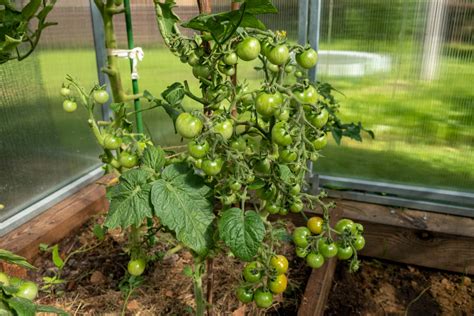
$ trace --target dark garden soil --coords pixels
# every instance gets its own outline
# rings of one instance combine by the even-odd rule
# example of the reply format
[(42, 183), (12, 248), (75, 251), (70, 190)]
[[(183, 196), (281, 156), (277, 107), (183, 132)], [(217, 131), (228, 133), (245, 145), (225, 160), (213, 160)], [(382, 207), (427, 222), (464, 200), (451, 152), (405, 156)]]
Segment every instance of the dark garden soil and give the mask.
[(400, 315), (421, 316), (442, 315), (451, 316), (463, 315), (470, 316), (474, 315), (474, 289), (469, 277), (458, 274), (443, 272), (436, 270), (386, 262), (370, 259), (362, 260), (361, 269), (356, 273), (350, 273), (344, 264), (338, 264), (325, 314), (329, 316), (336, 315)]
[[(460, 275), (409, 266), (383, 262), (371, 259), (363, 259), (360, 271), (352, 274), (348, 272), (346, 264), (339, 263), (325, 314), (331, 315), (474, 315), (473, 288), (470, 278)], [(64, 258), (79, 249), (88, 250), (71, 255), (60, 277), (67, 281), (57, 287), (55, 295), (42, 293), (38, 302), (59, 307), (74, 315), (119, 315), (124, 304), (124, 295), (119, 289), (119, 284), (124, 274), (128, 260), (122, 247), (125, 243), (120, 232), (111, 232), (99, 245), (91, 230), (97, 219), (93, 219), (59, 244), (61, 254)], [(127, 315), (191, 315), (194, 305), (191, 279), (183, 274), (183, 269), (193, 263), (190, 253), (181, 252), (161, 262), (157, 262), (147, 268), (143, 284), (132, 294), (126, 307)], [(295, 315), (311, 270), (306, 267), (303, 261), (295, 257), (291, 246), (285, 246), (280, 252), (286, 255), (290, 261), (289, 288), (283, 297), (277, 296), (275, 305), (267, 311), (259, 311), (252, 304), (244, 307), (235, 299), (234, 289), (239, 282), (242, 264), (231, 257), (220, 256), (214, 259), (213, 307), (214, 315)], [(44, 253), (33, 263), (40, 268), (34, 277), (40, 282), (43, 276), (52, 276), (55, 269), (50, 254)]]

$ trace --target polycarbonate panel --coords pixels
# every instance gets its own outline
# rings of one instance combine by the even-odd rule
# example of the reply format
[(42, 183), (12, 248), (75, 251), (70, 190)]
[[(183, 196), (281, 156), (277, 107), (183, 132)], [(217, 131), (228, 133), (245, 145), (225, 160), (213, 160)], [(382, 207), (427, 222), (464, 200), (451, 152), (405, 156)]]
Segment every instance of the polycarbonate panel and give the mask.
[(338, 95), (343, 110), (342, 115), (345, 121), (362, 121), (364, 126), (374, 131), (377, 138), (371, 140), (366, 134), (362, 143), (344, 139), (340, 148), (332, 142), (324, 152), (324, 157), (316, 165), (317, 171), (323, 174), (421, 186), (474, 192), (474, 37), (472, 32), (474, 25), (474, 4), (472, 0), (449, 1), (445, 0), (428, 1), (414, 0), (324, 0), (321, 13), (320, 54), (318, 78), (331, 84), (343, 93)]
[(38, 49), (28, 58), (21, 62), (11, 61), (0, 66), (0, 203), (6, 206), (0, 213), (0, 221), (2, 221), (82, 175), (99, 165), (98, 156), (99, 150), (89, 130), (85, 110), (80, 108), (74, 113), (65, 113), (62, 108), (62, 99), (58, 94), (66, 74), (70, 74), (79, 80), (88, 87), (97, 82), (97, 76), (90, 18), (89, 0), (63, 0), (58, 2), (48, 20), (60, 23), (45, 30)]

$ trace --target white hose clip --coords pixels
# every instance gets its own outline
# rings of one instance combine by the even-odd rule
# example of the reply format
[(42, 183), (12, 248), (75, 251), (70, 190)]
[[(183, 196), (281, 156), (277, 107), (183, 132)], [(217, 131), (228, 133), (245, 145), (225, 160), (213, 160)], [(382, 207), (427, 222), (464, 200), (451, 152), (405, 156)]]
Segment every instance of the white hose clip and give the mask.
[(131, 77), (134, 81), (135, 80), (139, 78), (137, 67), (138, 63), (138, 61), (142, 61), (144, 57), (144, 53), (141, 47), (137, 47), (130, 50), (120, 49), (115, 49), (109, 50), (109, 56), (115, 56), (121, 58), (125, 58), (132, 59), (132, 68)]

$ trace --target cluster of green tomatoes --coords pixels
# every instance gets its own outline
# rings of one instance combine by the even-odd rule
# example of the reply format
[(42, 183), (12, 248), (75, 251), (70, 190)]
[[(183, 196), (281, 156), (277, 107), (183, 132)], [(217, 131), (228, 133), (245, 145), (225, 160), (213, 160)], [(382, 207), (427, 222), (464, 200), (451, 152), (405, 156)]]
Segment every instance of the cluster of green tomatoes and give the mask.
[[(139, 153), (143, 151), (146, 145), (144, 141), (139, 142), (133, 139), (133, 135), (128, 128), (116, 125), (124, 120), (115, 120), (104, 126), (99, 127), (93, 115), (94, 107), (95, 104), (102, 105), (108, 102), (110, 97), (107, 91), (103, 87), (95, 86), (89, 94), (87, 94), (77, 87), (79, 98), (89, 112), (89, 123), (98, 142), (104, 150), (104, 154), (101, 157), (103, 162), (118, 170), (129, 169), (138, 165), (139, 161)], [(64, 84), (59, 93), (64, 97), (63, 108), (66, 112), (74, 112), (77, 108), (77, 103), (76, 99), (77, 95), (73, 95), (71, 88)]]
[[(293, 232), (293, 241), (296, 246), (295, 252), (298, 257), (305, 259), (308, 266), (315, 269), (319, 268), (324, 264), (325, 260), (336, 256), (341, 260), (348, 260), (352, 258), (351, 265), (351, 270), (357, 270), (358, 266), (357, 255), (357, 251), (362, 250), (365, 245), (365, 240), (362, 235), (364, 228), (360, 223), (355, 223), (349, 219), (342, 219), (337, 222), (334, 229), (329, 226), (326, 219), (316, 216), (308, 219), (307, 223), (307, 227), (297, 227)], [(334, 233), (338, 238), (337, 242), (333, 238)]]
[[(20, 278), (16, 277), (9, 276), (1, 271), (0, 273), (0, 285), (4, 286), (9, 288), (8, 292), (13, 294), (13, 296), (22, 298), (27, 299), (33, 301), (37, 296), (38, 292), (38, 288), (37, 284), (31, 281), (24, 280)], [(0, 315), (2, 310), (2, 306), (0, 304)]]
[[(256, 190), (256, 194), (262, 200), (261, 204), (269, 214), (296, 212), (300, 212), (304, 205), (300, 193), (307, 159), (317, 160), (319, 156), (318, 151), (325, 147), (327, 143), (325, 127), (331, 119), (328, 102), (318, 92), (317, 88), (304, 78), (304, 72), (317, 64), (317, 52), (312, 48), (288, 44), (281, 34), (257, 34), (239, 37), (225, 49), (206, 55), (202, 47), (196, 47), (196, 43), (186, 44), (180, 43), (175, 45), (175, 51), (182, 61), (192, 66), (193, 74), (200, 80), (203, 91), (204, 111), (182, 112), (177, 118), (175, 124), (176, 130), (183, 138), (188, 139), (188, 160), (205, 175), (217, 181), (215, 186), (218, 196), (224, 205), (230, 205), (240, 200), (243, 187)], [(241, 61), (252, 61), (258, 59), (263, 63), (257, 69), (265, 73), (265, 81), (260, 88), (252, 91), (244, 82), (232, 85), (229, 77), (235, 73), (235, 66)], [(278, 165), (286, 165), (291, 171), (290, 179), (282, 180)], [(299, 82), (291, 84), (286, 83), (290, 78), (292, 74)]]
[(257, 261), (249, 262), (244, 268), (242, 274), (244, 282), (236, 289), (236, 295), (239, 300), (244, 303), (250, 303), (254, 301), (257, 307), (263, 308), (267, 308), (271, 306), (273, 302), (273, 296), (283, 293), (286, 289), (288, 284), (288, 280), (286, 274), (288, 270), (288, 261), (286, 257), (282, 255), (275, 255), (271, 257), (269, 264), (265, 265), (264, 263)]

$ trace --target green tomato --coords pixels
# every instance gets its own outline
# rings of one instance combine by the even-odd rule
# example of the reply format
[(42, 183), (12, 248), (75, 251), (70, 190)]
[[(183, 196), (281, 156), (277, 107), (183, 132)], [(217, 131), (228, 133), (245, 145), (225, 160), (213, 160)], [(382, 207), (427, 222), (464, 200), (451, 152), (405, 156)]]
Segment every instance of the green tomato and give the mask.
[(194, 67), (195, 66), (199, 64), (200, 64), (200, 58), (193, 52), (188, 56), (188, 60), (187, 61), (189, 65)]
[(122, 139), (113, 135), (109, 134), (106, 134), (104, 137), (104, 148), (110, 150), (115, 150), (119, 148), (122, 144)]
[(138, 163), (138, 157), (134, 154), (124, 151), (120, 155), (119, 161), (120, 165), (127, 168), (131, 168), (135, 167)]
[(15, 294), (15, 296), (27, 299), (31, 301), (35, 299), (38, 293), (38, 289), (37, 285), (34, 282), (28, 281), (23, 282), (18, 288), (18, 290)]
[(296, 195), (301, 192), (301, 188), (299, 184), (295, 184), (295, 185), (291, 187), (290, 192), (291, 195)]
[(238, 60), (238, 57), (236, 53), (232, 52), (227, 54), (222, 58), (222, 61), (227, 65), (232, 65), (230, 66), (237, 64)]
[(244, 267), (243, 272), (243, 276), (245, 280), (246, 281), (250, 283), (255, 283), (261, 280), (262, 276), (263, 276), (262, 272), (262, 268), (259, 262), (255, 261), (249, 263)]
[(332, 242), (333, 243), (327, 243), (327, 241), (322, 238), (318, 241), (318, 245), (319, 251), (325, 258), (329, 258), (333, 257), (337, 255), (338, 249), (336, 244)]
[(314, 269), (320, 268), (324, 263), (325, 259), (324, 258), (321, 254), (312, 252), (306, 256), (306, 261), (308, 266)]
[(267, 69), (271, 71), (271, 72), (278, 73), (280, 69), (279, 70), (279, 66), (271, 63), (267, 63)]
[(276, 273), (279, 274), (284, 274), (288, 271), (289, 263), (286, 257), (282, 255), (275, 255), (277, 256), (273, 256), (270, 261), (270, 266), (275, 269)]
[(266, 158), (262, 160), (260, 160), (256, 163), (254, 168), (255, 168), (256, 171), (261, 173), (268, 174), (271, 170), (271, 163), (270, 159)]
[(96, 103), (101, 104), (105, 104), (109, 99), (109, 95), (106, 90), (98, 89), (100, 90), (95, 90), (93, 93), (93, 97)]
[(317, 128), (319, 128), (319, 129), (325, 126), (328, 121), (329, 117), (329, 112), (325, 109), (323, 109), (319, 114), (312, 116), (309, 117), (310, 123)]
[(278, 92), (274, 94), (264, 92), (258, 93), (255, 103), (256, 112), (264, 117), (269, 117), (273, 116), (276, 110), (282, 105), (283, 99), (282, 95)]
[(356, 228), (354, 223), (352, 220), (344, 218), (344, 219), (339, 220), (336, 224), (334, 228), (338, 233), (342, 233), (345, 231), (354, 232), (354, 233), (356, 232)]
[(280, 274), (270, 280), (269, 284), (268, 282), (268, 287), (271, 292), (275, 294), (279, 294), (284, 292), (287, 288), (288, 280), (285, 274)]
[(202, 165), (202, 159), (195, 159), (193, 162), (194, 166), (199, 169), (201, 169)]
[(67, 97), (70, 96), (71, 92), (71, 90), (70, 89), (66, 87), (62, 87), (60, 91), (60, 93), (63, 97)]
[(293, 213), (298, 213), (302, 211), (304, 206), (303, 202), (302, 201), (298, 199), (299, 200), (295, 200), (290, 206), (290, 211)]
[(64, 100), (63, 103), (63, 107), (64, 111), (68, 112), (69, 113), (74, 112), (77, 108), (77, 103), (73, 101), (69, 100)]
[(219, 134), (226, 140), (230, 139), (232, 137), (234, 128), (233, 127), (233, 121), (229, 119), (219, 123), (214, 126), (214, 132)]
[(361, 235), (357, 235), (355, 239), (353, 244), (355, 249), (358, 251), (362, 250), (364, 248), (365, 244), (365, 238)]
[(353, 251), (351, 247), (349, 246), (343, 247), (342, 245), (338, 245), (337, 248), (337, 255), (338, 259), (342, 260), (346, 260), (353, 256)]
[(272, 44), (267, 41), (264, 41), (261, 45), (261, 51), (264, 56), (267, 56), (268, 54), (271, 50), (273, 48)]
[(262, 288), (260, 288), (255, 291), (254, 298), (255, 303), (257, 307), (262, 308), (267, 308), (271, 306), (273, 302), (273, 296), (271, 292), (267, 291), (266, 291)]
[(312, 141), (312, 143), (313, 147), (317, 150), (320, 150), (327, 146), (327, 139), (326, 134), (323, 134), (323, 135), (319, 137)]
[(297, 227), (293, 232), (292, 238), (293, 236), (293, 242), (294, 242), (296, 246), (303, 248), (307, 247), (308, 246), (308, 242), (307, 237), (311, 235), (311, 234), (310, 230), (306, 227)]
[(286, 63), (289, 57), (289, 50), (287, 46), (285, 45), (277, 45), (268, 52), (266, 56), (269, 61), (273, 64), (278, 65), (282, 65)]
[(303, 77), (304, 74), (302, 74), (304, 73), (300, 71), (296, 71), (294, 74), (294, 75), (296, 78), (300, 78)]
[(207, 79), (210, 75), (211, 73), (211, 69), (206, 65), (202, 65), (198, 64), (198, 65), (193, 66), (192, 71), (193, 75), (198, 79), (203, 78)]
[(358, 234), (362, 234), (364, 232), (364, 228), (362, 224), (358, 223), (355, 223), (355, 227)]
[(273, 127), (271, 133), (272, 137), (272, 141), (277, 144), (282, 146), (286, 146), (290, 145), (293, 141), (291, 136), (288, 131), (288, 127), (286, 123), (284, 122), (277, 122)]
[(260, 43), (256, 38), (252, 37), (247, 37), (241, 42), (237, 45), (236, 52), (239, 58), (245, 61), (250, 61), (256, 59), (260, 53), (261, 47)]
[(243, 287), (238, 287), (236, 290), (236, 295), (239, 301), (243, 303), (249, 303), (253, 301), (254, 294), (252, 289), (251, 288)]
[(297, 153), (293, 151), (288, 149), (285, 149), (280, 152), (280, 156), (279, 156), (282, 161), (287, 163), (296, 161), (297, 157)]
[(307, 104), (314, 104), (318, 101), (319, 97), (319, 95), (316, 89), (311, 85), (309, 85), (306, 89), (302, 91), (300, 90), (296, 90), (293, 92), (296, 98), (300, 103)]
[(4, 286), (8, 286), (10, 284), (8, 275), (4, 274), (6, 273), (0, 272), (0, 284), (2, 284)]
[(295, 66), (291, 65), (287, 65), (286, 67), (285, 65), (284, 71), (287, 73), (293, 73), (291, 72), (295, 71)]
[(276, 110), (274, 114), (276, 118), (280, 121), (288, 121), (290, 116), (290, 112), (288, 108), (284, 107)]
[(230, 189), (234, 192), (240, 191), (241, 187), (242, 189), (242, 185), (240, 182), (236, 181), (233, 181), (235, 182), (232, 182), (229, 186)]
[(231, 142), (231, 148), (233, 148), (235, 150), (242, 152), (242, 153), (246, 151), (247, 147), (247, 145), (246, 140), (240, 137)]
[(193, 157), (196, 158), (203, 158), (208, 153), (209, 149), (209, 143), (206, 141), (199, 143), (195, 141), (192, 141), (187, 144), (189, 154)]
[(279, 213), (277, 214), (284, 216), (288, 214), (288, 210), (285, 208), (280, 208)]
[(142, 274), (143, 274), (144, 270), (145, 270), (146, 264), (145, 260), (143, 258), (139, 258), (139, 259), (130, 260), (128, 264), (127, 269), (130, 275), (134, 276), (138, 276)]
[(227, 76), (231, 76), (235, 75), (236, 72), (234, 67), (232, 66), (227, 65), (223, 64), (219, 64), (218, 68), (221, 73)]
[(265, 206), (265, 211), (266, 211), (270, 214), (275, 214), (279, 213), (280, 209), (280, 207), (279, 205), (275, 203), (267, 202), (267, 204)]
[(297, 247), (295, 248), (295, 252), (297, 256), (297, 257), (302, 258), (307, 258), (305, 257), (309, 254), (309, 250), (308, 252), (307, 248)]
[(248, 175), (247, 173), (246, 180), (245, 178), (247, 184), (253, 183), (255, 180), (255, 175), (253, 173), (249, 173)]
[(223, 162), (221, 158), (217, 158), (213, 160), (211, 160), (207, 159), (202, 161), (201, 168), (204, 172), (206, 174), (210, 176), (214, 176), (220, 173), (221, 169), (222, 171)]
[(316, 51), (314, 49), (310, 48), (303, 51), (303, 52), (296, 55), (296, 60), (299, 65), (304, 68), (307, 69), (314, 67), (316, 64), (318, 59), (318, 55)]
[(187, 112), (183, 112), (177, 117), (175, 124), (177, 132), (184, 138), (193, 138), (197, 136), (201, 133), (203, 126), (202, 121), (198, 118)]

